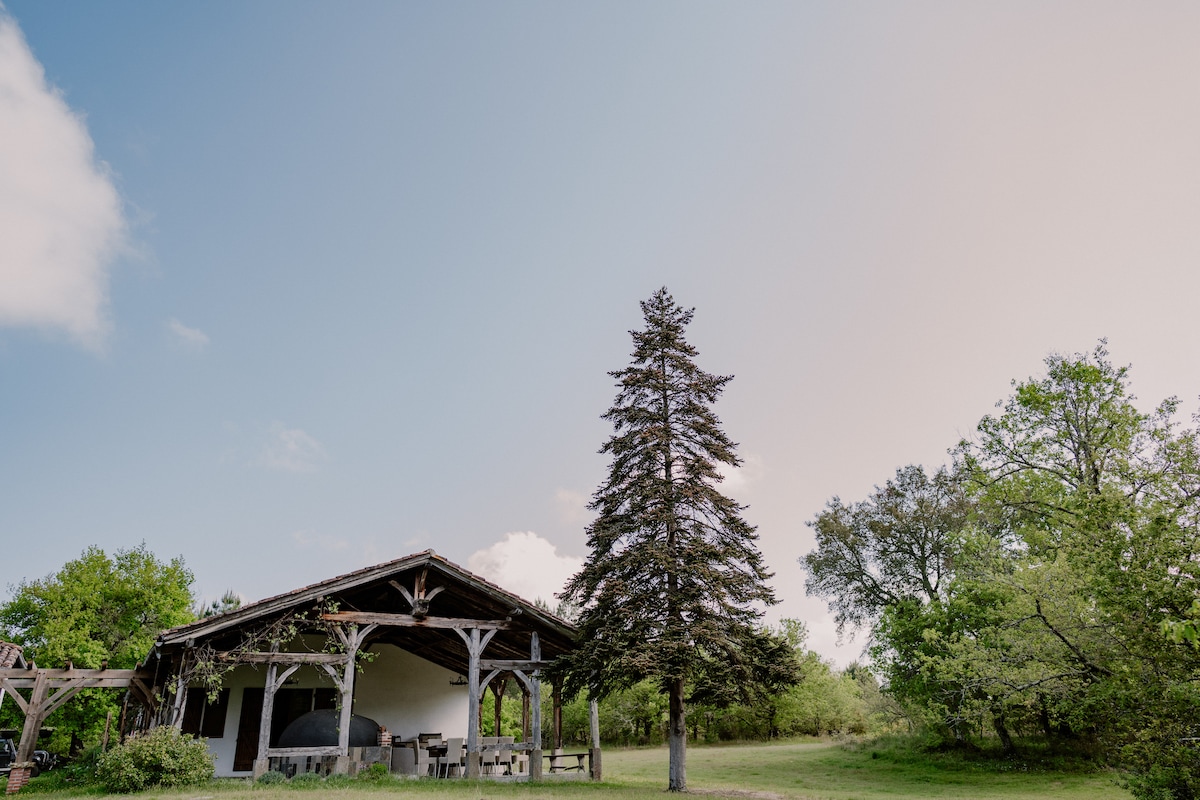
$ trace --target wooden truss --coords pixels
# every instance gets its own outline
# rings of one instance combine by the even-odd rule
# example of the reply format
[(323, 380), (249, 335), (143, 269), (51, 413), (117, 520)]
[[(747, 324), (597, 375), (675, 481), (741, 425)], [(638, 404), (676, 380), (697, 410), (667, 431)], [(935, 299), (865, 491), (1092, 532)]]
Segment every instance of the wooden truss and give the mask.
[[(38, 733), (46, 718), (85, 688), (122, 688), (132, 692), (149, 708), (155, 707), (154, 696), (147, 682), (148, 676), (136, 670), (100, 669), (78, 669), (71, 667), (59, 669), (41, 669), (32, 667), (28, 669), (14, 668), (0, 669), (0, 686), (6, 695), (12, 697), (25, 716), (24, 724), (16, 761), (22, 763), (31, 761)], [(20, 689), (31, 690), (28, 700), (19, 693)]]

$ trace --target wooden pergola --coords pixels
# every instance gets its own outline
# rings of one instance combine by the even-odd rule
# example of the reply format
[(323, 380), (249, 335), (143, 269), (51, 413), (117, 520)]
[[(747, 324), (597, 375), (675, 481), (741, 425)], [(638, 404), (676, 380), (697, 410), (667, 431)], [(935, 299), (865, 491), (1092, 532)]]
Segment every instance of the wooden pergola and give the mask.
[[(31, 663), (29, 666), (0, 668), (0, 696), (9, 697), (18, 705), (24, 715), (24, 723), (16, 757), (9, 779), (8, 793), (14, 793), (24, 786), (29, 777), (39, 732), (47, 717), (66, 703), (85, 688), (121, 688), (132, 692), (148, 707), (154, 707), (153, 695), (150, 689), (151, 676), (138, 670), (108, 669), (78, 669), (71, 666), (55, 669), (42, 669)], [(28, 690), (28, 699), (19, 690)]]

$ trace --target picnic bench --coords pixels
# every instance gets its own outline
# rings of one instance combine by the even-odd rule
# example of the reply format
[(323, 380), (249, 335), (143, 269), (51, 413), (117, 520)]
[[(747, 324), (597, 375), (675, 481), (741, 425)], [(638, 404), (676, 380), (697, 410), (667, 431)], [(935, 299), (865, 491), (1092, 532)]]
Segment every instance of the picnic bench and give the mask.
[[(588, 752), (574, 753), (564, 753), (560, 750), (555, 750), (543, 756), (549, 760), (549, 773), (576, 771), (583, 772), (585, 768), (585, 760), (588, 756)], [(570, 759), (575, 759), (574, 763), (571, 763)]]

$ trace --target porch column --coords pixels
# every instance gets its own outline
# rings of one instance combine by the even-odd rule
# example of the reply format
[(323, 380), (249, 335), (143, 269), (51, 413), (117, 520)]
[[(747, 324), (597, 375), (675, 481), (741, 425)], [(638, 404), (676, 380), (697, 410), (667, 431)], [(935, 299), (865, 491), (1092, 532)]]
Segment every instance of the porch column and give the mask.
[(600, 738), (597, 699), (589, 699), (589, 717), (591, 733), (590, 753), (591, 773), (592, 780), (598, 781), (602, 779)]
[(522, 694), (521, 736), (521, 741), (529, 741), (530, 731), (530, 695), (528, 689), (520, 683)]
[(554, 750), (561, 750), (563, 747), (562, 728), (562, 706), (561, 687), (554, 683), (552, 686), (552, 746)]
[(177, 677), (175, 695), (172, 707), (172, 712), (173, 717), (170, 724), (178, 730), (182, 730), (183, 719), (186, 708), (187, 692), (187, 686), (184, 673), (185, 671), (186, 653), (181, 659), (180, 666), (180, 673)]
[(493, 735), (499, 737), (501, 734), (501, 723), (503, 696), (507, 687), (507, 679), (503, 678), (497, 681), (493, 681), (490, 686), (494, 698)]
[[(14, 763), (31, 763), (41, 725), (46, 715), (45, 710), (50, 689), (49, 680), (44, 670), (38, 670), (36, 675), (30, 697), (25, 712), (25, 719), (21, 738), (15, 758)], [(14, 693), (16, 699), (20, 697)]]
[(270, 744), (271, 724), (273, 713), (273, 705), (276, 688), (277, 674), (277, 663), (271, 662), (267, 667), (264, 689), (264, 694), (260, 719), (259, 737), (256, 756), (253, 768), (253, 776), (256, 780), (267, 772), (269, 768), (268, 750)]
[[(541, 693), (540, 670), (534, 669), (530, 676), (531, 734), (530, 742), (533, 746), (530, 753), (529, 772), (530, 780), (540, 780), (542, 776), (543, 759), (541, 721)], [(540, 640), (536, 631), (531, 633), (531, 662), (541, 662)]]
[(361, 629), (352, 624), (345, 633), (339, 627), (334, 630), (345, 649), (346, 656), (343, 675), (338, 685), (341, 690), (341, 699), (339, 725), (338, 758), (334, 771), (339, 774), (349, 773), (349, 741), (351, 724), (357, 653), (368, 634), (376, 628), (378, 624), (370, 624)]
[(478, 778), (480, 774), (480, 739), (479, 735), (481, 706), (480, 701), (480, 658), (483, 651), (496, 633), (497, 629), (492, 629), (481, 635), (480, 628), (472, 628), (468, 630), (454, 628), (463, 640), (468, 652), (468, 712), (467, 753), (467, 777), (473, 779)]

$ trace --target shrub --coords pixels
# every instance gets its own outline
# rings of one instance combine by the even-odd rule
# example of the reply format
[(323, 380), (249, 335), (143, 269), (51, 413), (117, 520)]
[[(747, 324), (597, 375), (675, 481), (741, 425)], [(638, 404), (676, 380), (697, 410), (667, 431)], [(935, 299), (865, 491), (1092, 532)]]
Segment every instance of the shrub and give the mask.
[(361, 771), (357, 774), (356, 779), (360, 781), (375, 782), (390, 779), (390, 772), (387, 766), (382, 763), (376, 762), (369, 765), (366, 769)]
[(258, 777), (256, 782), (260, 784), (269, 785), (277, 784), (285, 782), (287, 778), (285, 774), (279, 771), (269, 771)]
[(214, 776), (214, 763), (204, 740), (180, 734), (173, 726), (161, 726), (141, 735), (135, 736), (101, 756), (97, 765), (97, 779), (110, 792), (130, 793), (154, 786), (164, 787), (189, 785), (205, 782)]

